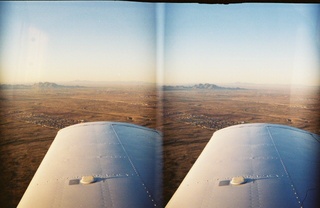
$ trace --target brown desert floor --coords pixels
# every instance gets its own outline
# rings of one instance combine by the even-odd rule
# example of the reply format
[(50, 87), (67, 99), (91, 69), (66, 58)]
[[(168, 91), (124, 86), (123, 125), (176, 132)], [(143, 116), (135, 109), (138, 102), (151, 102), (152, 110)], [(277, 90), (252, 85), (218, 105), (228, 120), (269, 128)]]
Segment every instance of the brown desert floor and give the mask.
[(296, 89), (238, 90), (190, 90), (164, 91), (161, 97), (154, 86), (109, 86), (97, 88), (53, 89), (42, 90), (28, 89), (0, 90), (0, 164), (1, 168), (0, 193), (1, 207), (16, 207), (23, 194), (59, 129), (77, 123), (95, 121), (116, 121), (132, 123), (156, 129), (163, 132), (163, 145), (164, 167), (163, 171), (164, 183), (164, 204), (166, 204), (189, 170), (214, 132), (222, 128), (232, 125), (257, 122), (285, 124), (320, 134), (319, 126), (320, 122), (319, 116), (320, 100), (319, 91), (308, 92)]

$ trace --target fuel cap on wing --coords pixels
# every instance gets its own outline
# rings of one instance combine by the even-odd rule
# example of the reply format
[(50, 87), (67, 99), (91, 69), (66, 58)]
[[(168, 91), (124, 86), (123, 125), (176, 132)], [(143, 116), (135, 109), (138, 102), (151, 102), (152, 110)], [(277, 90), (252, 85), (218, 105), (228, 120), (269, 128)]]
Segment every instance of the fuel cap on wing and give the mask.
[(90, 184), (95, 182), (95, 178), (92, 176), (82, 176), (81, 180), (80, 181), (81, 184)]
[(240, 185), (245, 183), (246, 181), (244, 177), (243, 176), (239, 176), (237, 177), (233, 177), (230, 182), (230, 184), (235, 185)]

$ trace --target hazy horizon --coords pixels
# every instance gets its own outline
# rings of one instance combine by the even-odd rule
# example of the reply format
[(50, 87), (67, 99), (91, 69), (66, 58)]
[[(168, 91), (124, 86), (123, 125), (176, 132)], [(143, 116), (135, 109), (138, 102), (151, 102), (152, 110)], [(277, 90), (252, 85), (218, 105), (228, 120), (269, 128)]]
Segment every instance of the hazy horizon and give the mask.
[(95, 87), (126, 86), (126, 85), (131, 86), (135, 86), (146, 85), (144, 86), (152, 85), (160, 87), (165, 86), (193, 86), (199, 84), (212, 84), (216, 85), (220, 87), (229, 87), (233, 88), (240, 87), (246, 89), (295, 89), (293, 88), (300, 89), (298, 88), (305, 89), (313, 89), (320, 90), (320, 85), (314, 85), (292, 84), (279, 84), (257, 83), (238, 82), (226, 83), (221, 83), (205, 82), (183, 83), (168, 84), (162, 83), (163, 84), (147, 82), (139, 81), (98, 81), (82, 80), (60, 81), (50, 81), (42, 80), (44, 81), (32, 82), (6, 83), (0, 83), (0, 85), (24, 85), (31, 86), (35, 84), (42, 83), (52, 83), (60, 85), (71, 86)]
[(70, 82), (74, 80), (88, 80), (92, 82), (132, 82), (155, 83), (162, 85), (174, 85), (198, 83), (226, 84), (239, 83), (274, 85), (293, 85), (320, 86), (319, 56), (320, 48), (319, 4), (266, 4), (254, 3), (222, 5), (190, 4), (160, 4), (132, 2), (1, 2), (1, 35), (0, 54), (1, 60), (0, 83), (11, 84), (17, 83), (56, 82)]

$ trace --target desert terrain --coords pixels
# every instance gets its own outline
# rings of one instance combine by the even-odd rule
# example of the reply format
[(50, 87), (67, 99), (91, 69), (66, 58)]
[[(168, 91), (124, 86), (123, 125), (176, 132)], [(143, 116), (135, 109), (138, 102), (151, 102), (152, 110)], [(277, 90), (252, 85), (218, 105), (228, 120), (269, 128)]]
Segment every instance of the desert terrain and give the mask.
[(319, 91), (307, 91), (299, 89), (241, 89), (237, 90), (227, 89), (218, 90), (209, 89), (166, 90), (159, 92), (154, 85), (114, 85), (99, 87), (4, 89), (0, 90), (0, 159), (1, 170), (0, 191), (0, 207), (16, 207), (23, 194), (59, 129), (77, 123), (95, 121), (116, 121), (132, 123), (163, 131), (163, 154), (164, 158), (163, 175), (164, 205), (168, 201), (195, 161), (210, 138), (215, 131), (228, 126), (245, 123), (263, 122), (285, 124), (320, 134), (319, 124), (320, 96)]

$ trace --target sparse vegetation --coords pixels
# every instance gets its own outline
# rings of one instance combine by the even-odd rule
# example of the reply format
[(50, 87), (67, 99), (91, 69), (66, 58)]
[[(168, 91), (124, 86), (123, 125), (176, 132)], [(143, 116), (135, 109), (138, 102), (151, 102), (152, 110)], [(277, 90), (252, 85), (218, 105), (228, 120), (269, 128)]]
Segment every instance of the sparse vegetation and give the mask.
[[(132, 123), (160, 130), (164, 133), (163, 153), (164, 157), (164, 205), (168, 201), (195, 161), (214, 132), (219, 129), (232, 125), (243, 123), (264, 122), (284, 124), (304, 129), (319, 134), (319, 117), (320, 99), (319, 92), (307, 93), (303, 91), (277, 90), (210, 90), (204, 89), (174, 90), (164, 91), (162, 101), (162, 107), (155, 86), (135, 86), (115, 86), (95, 88), (50, 88), (38, 90), (32, 88), (26, 89), (1, 89), (0, 94), (0, 139), (0, 163), (1, 167), (0, 194), (1, 207), (15, 207), (18, 203), (59, 129), (77, 123), (95, 121), (116, 121)], [(159, 123), (160, 117), (163, 123)]]

